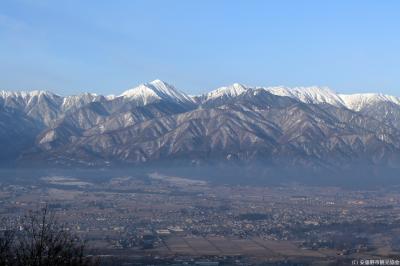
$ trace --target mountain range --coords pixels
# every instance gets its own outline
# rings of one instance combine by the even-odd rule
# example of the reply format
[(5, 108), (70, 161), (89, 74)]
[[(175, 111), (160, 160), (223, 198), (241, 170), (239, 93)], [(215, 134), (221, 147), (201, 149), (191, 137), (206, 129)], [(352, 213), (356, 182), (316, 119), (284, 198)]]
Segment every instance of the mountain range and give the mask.
[(269, 166), (327, 170), (350, 169), (355, 165), (364, 165), (396, 169), (400, 168), (400, 98), (381, 94), (339, 94), (325, 87), (249, 87), (237, 83), (197, 96), (190, 96), (163, 81), (156, 80), (128, 90), (117, 96), (105, 96), (87, 93), (65, 97), (46, 91), (18, 92), (0, 91), (0, 162), (4, 165), (103, 166), (124, 165), (132, 166), (156, 163), (179, 163), (193, 165), (220, 163), (247, 163), (256, 162)]

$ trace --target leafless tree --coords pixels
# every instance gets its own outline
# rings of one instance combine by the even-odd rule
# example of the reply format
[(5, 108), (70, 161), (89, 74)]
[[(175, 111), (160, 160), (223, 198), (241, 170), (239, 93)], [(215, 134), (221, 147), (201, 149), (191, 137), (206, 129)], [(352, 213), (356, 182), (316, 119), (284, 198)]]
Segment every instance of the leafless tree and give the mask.
[(13, 260), (13, 256), (12, 247), (14, 242), (15, 234), (15, 229), (12, 227), (7, 219), (1, 219), (0, 222), (0, 266), (10, 265), (10, 264)]
[(30, 212), (20, 220), (18, 227), (8, 233), (4, 233), (1, 237), (0, 243), (4, 243), (4, 251), (7, 259), (0, 265), (21, 266), (76, 266), (93, 265), (98, 264), (84, 255), (85, 243), (79, 238), (72, 233), (63, 225), (59, 224), (52, 213), (46, 207), (37, 211)]

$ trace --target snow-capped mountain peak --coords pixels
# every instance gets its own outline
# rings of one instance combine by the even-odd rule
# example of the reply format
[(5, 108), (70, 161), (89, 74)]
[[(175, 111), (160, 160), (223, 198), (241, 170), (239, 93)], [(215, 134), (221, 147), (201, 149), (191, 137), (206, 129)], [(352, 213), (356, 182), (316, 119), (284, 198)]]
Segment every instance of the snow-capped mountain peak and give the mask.
[(121, 94), (120, 96), (130, 100), (134, 100), (140, 102), (140, 103), (145, 105), (152, 102), (157, 101), (161, 99), (161, 97), (157, 95), (157, 93), (150, 88), (144, 84), (142, 84), (132, 89), (130, 89)]
[(154, 80), (154, 81), (147, 83), (142, 84), (132, 89), (126, 91), (119, 96), (121, 96), (127, 99), (132, 100), (139, 101), (137, 102), (145, 105), (159, 100), (166, 100), (175, 102), (186, 103), (193, 103), (193, 99), (184, 93), (177, 90), (176, 88), (169, 84), (160, 80)]
[(119, 96), (113, 95), (115, 94), (111, 94), (104, 97), (108, 100), (113, 100), (117, 98)]
[(207, 100), (219, 98), (228, 97), (230, 98), (235, 97), (240, 95), (249, 89), (249, 88), (239, 83), (234, 83), (233, 85), (221, 87), (210, 92), (206, 94), (205, 98)]
[(23, 91), (7, 91), (3, 90), (1, 91), (0, 92), (0, 97), (5, 99), (6, 98), (20, 98), (28, 100), (33, 97), (48, 96), (52, 97), (55, 96), (59, 96), (51, 92), (43, 90)]
[(382, 102), (390, 102), (395, 104), (400, 105), (400, 98), (394, 96), (382, 94), (374, 93), (363, 93), (361, 94), (340, 94), (340, 96), (344, 103), (346, 107), (355, 111), (359, 111), (361, 110), (366, 106)]
[(100, 100), (103, 97), (93, 93), (83, 93), (79, 95), (66, 96), (68, 97), (63, 98), (62, 108), (63, 110), (67, 110), (73, 108), (78, 108), (83, 106), (88, 103)]
[(157, 79), (149, 83), (153, 88), (153, 89), (157, 94), (159, 96), (162, 98), (168, 97), (167, 98), (175, 99), (181, 102), (192, 102), (192, 101), (191, 97), (182, 92), (178, 91), (175, 87), (163, 81)]
[(345, 105), (339, 95), (327, 87), (320, 87), (316, 86), (306, 87), (295, 87), (291, 88), (280, 86), (277, 87), (269, 87), (263, 88), (267, 91), (275, 95), (280, 96), (285, 96), (293, 98), (305, 103), (318, 104), (325, 103), (333, 105), (338, 107)]
[(233, 98), (240, 95), (246, 91), (255, 89), (260, 90), (264, 90), (272, 94), (279, 96), (285, 96), (290, 97), (305, 103), (318, 104), (327, 103), (338, 107), (342, 107), (345, 105), (339, 95), (327, 87), (319, 87), (315, 86), (309, 87), (295, 87), (291, 88), (282, 86), (270, 87), (257, 87), (253, 88), (242, 85), (238, 83), (228, 86), (219, 88), (204, 95), (205, 101), (224, 98)]

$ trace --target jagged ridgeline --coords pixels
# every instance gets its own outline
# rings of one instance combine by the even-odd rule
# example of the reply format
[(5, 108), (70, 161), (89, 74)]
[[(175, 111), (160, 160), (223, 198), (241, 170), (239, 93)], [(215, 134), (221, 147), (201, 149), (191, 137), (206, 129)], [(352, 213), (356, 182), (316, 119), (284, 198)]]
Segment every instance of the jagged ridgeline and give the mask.
[(279, 169), (293, 169), (300, 168), (328, 171), (326, 170), (350, 169), (354, 166), (366, 165), (379, 168), (396, 169), (400, 166), (400, 99), (392, 96), (377, 94), (342, 95), (322, 87), (249, 87), (238, 84), (220, 88), (204, 95), (190, 96), (162, 81), (156, 80), (126, 91), (119, 96), (104, 96), (87, 93), (80, 95), (63, 97), (47, 91), (19, 92), (0, 91), (0, 160), (3, 165), (104, 166), (124, 165), (133, 166), (159, 163), (188, 165), (233, 164), (256, 164)]

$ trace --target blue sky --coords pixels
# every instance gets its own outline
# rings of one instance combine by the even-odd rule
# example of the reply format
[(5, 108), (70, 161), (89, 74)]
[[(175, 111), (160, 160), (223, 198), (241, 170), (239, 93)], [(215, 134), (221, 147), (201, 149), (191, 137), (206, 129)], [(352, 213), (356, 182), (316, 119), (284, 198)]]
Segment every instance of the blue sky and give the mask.
[(188, 93), (195, 94), (236, 82), (251, 85), (268, 85), (304, 86), (315, 85), (328, 86), (337, 91), (345, 93), (362, 92), (380, 92), (400, 96), (400, 1), (308, 1), (204, 0), (194, 1), (154, 0), (132, 1), (73, 0), (65, 1), (39, 0), (0, 0), (0, 89), (15, 90), (48, 89), (64, 95), (88, 91), (106, 94), (117, 94), (140, 83), (160, 78)]

